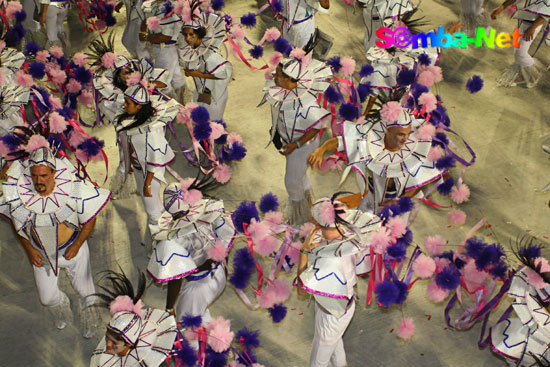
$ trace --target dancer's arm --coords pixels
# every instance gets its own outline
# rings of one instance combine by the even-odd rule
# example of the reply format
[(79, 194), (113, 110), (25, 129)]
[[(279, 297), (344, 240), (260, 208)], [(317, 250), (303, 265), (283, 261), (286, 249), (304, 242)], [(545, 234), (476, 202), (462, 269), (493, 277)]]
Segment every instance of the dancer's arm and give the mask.
[(286, 145), (281, 148), (280, 153), (285, 156), (291, 154), (294, 150), (298, 149), (303, 146), (317, 135), (319, 131), (319, 129), (311, 129), (305, 133), (298, 141), (299, 142), (293, 142)]
[(517, 1), (515, 0), (505, 0), (500, 6), (494, 9), (491, 13), (491, 19), (496, 20), (497, 16), (504, 10), (508, 7), (512, 5)]
[(526, 41), (530, 41), (533, 40), (536, 29), (544, 23), (544, 19), (542, 16), (538, 16), (537, 18), (531, 25), (524, 33), (524, 36), (523, 36)]
[(325, 154), (327, 152), (336, 150), (338, 147), (338, 138), (334, 137), (327, 140), (308, 157), (307, 162), (312, 168), (320, 168)]
[(96, 216), (94, 218), (84, 225), (82, 227), (80, 232), (75, 240), (65, 251), (64, 255), (65, 259), (69, 260), (75, 257), (78, 253), (82, 245), (87, 239), (90, 235), (94, 228), (96, 220)]
[(297, 284), (298, 282), (297, 291), (298, 295), (304, 296), (308, 293), (302, 286), (301, 280), (299, 278), (301, 274), (308, 266), (308, 254), (319, 244), (312, 244), (314, 236), (318, 229), (317, 226), (311, 230), (303, 243), (301, 248), (300, 253), (299, 263), (297, 271)]

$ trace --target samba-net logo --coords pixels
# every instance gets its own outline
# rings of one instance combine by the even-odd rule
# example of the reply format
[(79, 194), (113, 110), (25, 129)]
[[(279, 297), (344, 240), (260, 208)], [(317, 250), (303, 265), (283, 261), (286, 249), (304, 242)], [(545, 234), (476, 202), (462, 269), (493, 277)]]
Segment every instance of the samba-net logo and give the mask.
[(488, 32), (484, 27), (477, 27), (475, 37), (470, 37), (465, 33), (460, 32), (452, 34), (446, 33), (443, 27), (438, 27), (436, 32), (432, 31), (427, 33), (412, 34), (407, 28), (403, 27), (392, 29), (386, 27), (382, 27), (377, 30), (376, 34), (380, 41), (376, 41), (376, 46), (387, 49), (391, 47), (404, 48), (412, 47), (413, 49), (430, 47), (455, 48), (461, 48), (465, 49), (472, 45), (477, 48), (485, 46), (490, 49), (494, 49), (495, 45), (499, 48), (507, 48), (511, 46), (515, 48), (520, 48), (519, 41), (522, 35), (517, 28), (511, 33), (502, 32), (497, 34), (495, 29), (491, 28)]

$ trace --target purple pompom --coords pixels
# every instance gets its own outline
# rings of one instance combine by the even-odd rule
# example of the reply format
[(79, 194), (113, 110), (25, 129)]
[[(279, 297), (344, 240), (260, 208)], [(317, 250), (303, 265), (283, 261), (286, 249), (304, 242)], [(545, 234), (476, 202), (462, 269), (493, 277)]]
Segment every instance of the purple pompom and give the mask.
[(370, 83), (366, 83), (362, 84), (359, 84), (358, 88), (357, 89), (359, 96), (361, 102), (365, 102), (368, 96), (372, 93), (372, 89), (370, 85)]
[(29, 66), (29, 74), (35, 79), (42, 79), (45, 75), (45, 64), (40, 62), (35, 62)]
[(37, 52), (40, 51), (40, 47), (37, 43), (31, 42), (30, 42), (26, 44), (24, 53), (27, 55), (36, 55)]
[(285, 55), (290, 55), (288, 54), (292, 51), (292, 47), (289, 42), (285, 39), (281, 37), (274, 41), (274, 50), (281, 53)]
[(236, 229), (241, 233), (244, 233), (243, 223), (250, 224), (252, 218), (256, 219), (256, 221), (259, 221), (259, 214), (254, 202), (243, 201), (232, 214), (231, 216)]
[(263, 56), (264, 51), (262, 46), (258, 45), (255, 45), (253, 48), (248, 50), (249, 54), (255, 59), (258, 59)]
[(213, 10), (217, 12), (221, 10), (225, 5), (224, 1), (222, 0), (212, 0), (211, 2), (211, 6)]
[(267, 309), (269, 312), (272, 319), (274, 323), (280, 323), (285, 317), (287, 313), (287, 308), (281, 304), (277, 304), (272, 307)]
[(198, 106), (193, 109), (190, 115), (191, 119), (198, 124), (203, 123), (201, 124), (205, 124), (208, 123), (210, 118), (208, 110), (204, 107), (202, 106)]
[(359, 74), (362, 78), (368, 77), (370, 75), (374, 72), (374, 70), (373, 66), (369, 64), (366, 64), (361, 67)]
[(443, 195), (449, 195), (455, 183), (453, 178), (451, 177), (449, 177), (442, 183), (439, 185), (437, 187), (438, 192)]
[(270, 192), (266, 194), (261, 197), (259, 206), (260, 210), (264, 213), (271, 211), (275, 211), (279, 208), (279, 204), (277, 196)]
[(482, 78), (478, 75), (474, 75), (472, 78), (467, 81), (466, 86), (466, 87), (471, 94), (476, 93), (480, 91), (483, 87), (484, 82)]
[(209, 122), (207, 121), (206, 123), (200, 122), (202, 123), (196, 123), (193, 128), (193, 133), (194, 137), (198, 140), (207, 140), (209, 139), (212, 132), (212, 129)]
[(116, 25), (116, 19), (115, 17), (111, 15), (107, 15), (105, 18), (105, 25), (108, 27), (112, 27)]
[(418, 57), (418, 61), (421, 65), (428, 66), (431, 64), (431, 59), (425, 52)]
[(15, 21), (18, 23), (23, 23), (21, 22), (25, 21), (27, 15), (26, 14), (25, 10), (21, 10), (15, 14)]
[(75, 77), (80, 83), (85, 84), (89, 83), (92, 79), (92, 75), (89, 70), (82, 66), (78, 66), (80, 67), (77, 67), (75, 73)]
[(403, 214), (404, 213), (406, 213), (412, 210), (414, 206), (414, 203), (410, 197), (406, 196), (403, 197), (402, 197), (398, 200), (398, 204), (400, 208), (400, 212)]
[(411, 91), (413, 96), (416, 100), (424, 93), (428, 93), (429, 91), (430, 90), (426, 87), (422, 85), (418, 84), (415, 84), (411, 86)]
[(245, 327), (237, 332), (236, 339), (237, 340), (242, 341), (242, 345), (246, 348), (249, 349), (253, 349), (259, 347), (260, 343), (259, 338), (259, 334), (260, 334), (259, 330), (253, 331), (250, 330)]
[(325, 91), (325, 96), (330, 103), (337, 103), (341, 101), (343, 99), (342, 98), (335, 88), (333, 86), (329, 86)]
[(14, 135), (12, 134), (8, 134), (0, 138), (5, 146), (6, 145), (10, 151), (11, 152), (15, 152), (21, 143), (20, 139), (19, 139)]
[(413, 239), (413, 234), (412, 232), (408, 227), (405, 233), (402, 237), (397, 239), (397, 243), (400, 243), (407, 247), (411, 244)]
[(101, 148), (105, 147), (104, 146), (104, 141), (98, 139), (94, 137), (90, 138), (92, 139), (87, 139), (79, 145), (78, 146), (79, 149), (83, 150), (85, 154), (89, 157), (93, 157), (100, 153)]
[(201, 326), (202, 322), (202, 316), (198, 315), (199, 316), (184, 315), (181, 319), (181, 323), (182, 327), (187, 328), (197, 328)]
[(348, 121), (354, 121), (359, 116), (359, 112), (357, 107), (353, 104), (349, 103), (345, 103), (340, 106), (339, 111), (339, 115), (343, 118)]
[(191, 347), (186, 339), (181, 339), (179, 346), (175, 348), (175, 359), (180, 362), (184, 366), (195, 366), (197, 362), (197, 354), (195, 350)]
[(499, 244), (493, 244), (485, 246), (480, 255), (475, 259), (476, 268), (481, 271), (485, 269), (487, 266), (492, 265), (499, 264), (504, 256), (505, 256), (501, 245)]
[(206, 348), (205, 363), (205, 367), (226, 367), (227, 365), (228, 359), (229, 349), (223, 352), (219, 353), (216, 352), (209, 347)]
[(242, 248), (237, 250), (233, 259), (234, 266), (233, 267), (233, 272), (230, 277), (229, 280), (234, 287), (241, 290), (247, 287), (248, 284), (252, 275), (252, 272), (255, 265), (253, 258), (251, 256), (248, 248)]
[(521, 247), (519, 250), (519, 255), (522, 257), (529, 259), (534, 259), (540, 257), (541, 257), (541, 249), (539, 246), (535, 245), (529, 245), (531, 246)]
[(397, 77), (397, 81), (398, 85), (402, 87), (410, 85), (414, 83), (416, 75), (416, 73), (413, 69), (404, 68), (404, 69), (400, 71)]
[(505, 262), (500, 262), (494, 266), (489, 270), (490, 274), (495, 278), (505, 279), (508, 271), (508, 267)]
[(235, 142), (229, 147), (224, 147), (220, 153), (220, 159), (221, 159), (228, 162), (235, 161), (239, 161), (243, 159), (246, 155), (247, 150), (244, 146), (236, 142)]
[(244, 15), (240, 18), (240, 23), (244, 26), (248, 28), (251, 28), (255, 26), (257, 21), (256, 20), (256, 15), (253, 13), (249, 13)]
[(394, 282), (397, 287), (399, 291), (398, 296), (395, 303), (401, 306), (404, 302), (406, 299), (408, 295), (408, 288), (407, 284), (401, 281), (396, 280), (395, 282)]
[(440, 288), (451, 291), (457, 288), (460, 283), (460, 273), (454, 265), (449, 265), (444, 268), (441, 272), (436, 275), (435, 279), (436, 283)]
[(456, 165), (456, 161), (452, 156), (448, 155), (447, 155), (436, 161), (435, 166), (438, 170), (442, 171), (444, 170), (448, 170), (455, 167)]
[(405, 257), (406, 253), (406, 247), (401, 243), (397, 242), (387, 248), (387, 254), (394, 260), (398, 262), (400, 262)]
[(398, 287), (393, 281), (386, 280), (377, 284), (375, 289), (375, 293), (377, 298), (378, 303), (385, 307), (388, 307), (396, 303), (399, 297), (400, 291)]
[(283, 10), (283, 6), (281, 0), (273, 0), (271, 4), (272, 10), (276, 13), (281, 13)]
[(336, 56), (329, 58), (326, 63), (332, 68), (335, 73), (340, 72), (338, 71), (342, 68), (341, 59), (339, 56)]

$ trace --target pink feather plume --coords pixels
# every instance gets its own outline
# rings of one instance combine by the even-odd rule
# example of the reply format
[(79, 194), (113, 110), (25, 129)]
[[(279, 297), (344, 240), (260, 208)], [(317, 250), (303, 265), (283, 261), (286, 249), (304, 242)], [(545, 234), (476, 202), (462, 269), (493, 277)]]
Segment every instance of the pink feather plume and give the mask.
[(113, 315), (117, 313), (122, 311), (129, 312), (134, 312), (134, 305), (133, 301), (129, 296), (125, 295), (123, 296), (119, 296), (117, 297), (110, 303), (109, 308), (111, 315)]
[(80, 66), (84, 66), (87, 64), (88, 60), (88, 58), (86, 54), (82, 52), (77, 52), (73, 57), (73, 62), (78, 65)]
[(222, 135), (226, 133), (224, 126), (222, 124), (212, 121), (211, 120), (210, 125), (212, 131), (210, 137), (215, 140), (222, 136)]
[(370, 244), (373, 248), (374, 252), (378, 254), (383, 254), (391, 242), (391, 237), (389, 232), (386, 227), (382, 227), (377, 230), (372, 232), (371, 231), (370, 240)]
[(273, 27), (269, 28), (268, 28), (264, 34), (263, 39), (268, 42), (270, 42), (274, 41), (279, 38), (280, 38), (281, 34), (281, 33), (277, 28)]
[(30, 87), (34, 85), (35, 84), (31, 75), (27, 74), (24, 71), (20, 70), (15, 74), (15, 80), (16, 84), (17, 84), (24, 87)]
[(436, 130), (435, 126), (430, 123), (425, 123), (416, 131), (416, 135), (419, 139), (424, 140), (428, 140), (432, 138), (436, 134)]
[(82, 104), (86, 105), (90, 105), (93, 100), (93, 94), (86, 90), (83, 90), (78, 99)]
[(417, 81), (418, 84), (431, 88), (435, 82), (435, 80), (434, 76), (430, 71), (426, 70), (421, 72), (418, 76)]
[(68, 92), (71, 93), (76, 93), (82, 89), (82, 87), (81, 83), (76, 80), (71, 78), (67, 84), (66, 87)]
[(227, 256), (228, 252), (227, 247), (223, 242), (218, 239), (217, 239), (214, 246), (210, 247), (208, 250), (208, 257), (214, 261), (219, 262), (223, 261)]
[(142, 78), (142, 74), (138, 71), (133, 71), (135, 72), (130, 73), (126, 82), (128, 86), (136, 85), (137, 84), (141, 82)]
[(47, 62), (50, 55), (50, 53), (46, 50), (41, 50), (36, 53), (36, 58), (35, 56), (36, 61), (44, 63)]
[(427, 279), (431, 277), (436, 270), (436, 266), (435, 261), (430, 257), (423, 254), (420, 254), (413, 264), (413, 271), (419, 278), (423, 279)]
[(397, 216), (390, 218), (387, 222), (386, 226), (390, 231), (393, 237), (400, 238), (406, 233), (407, 228), (406, 224), (401, 217)]
[(51, 79), (55, 84), (61, 85), (65, 83), (67, 78), (67, 77), (66, 73), (63, 70), (55, 69), (49, 72)]
[(279, 64), (282, 59), (282, 54), (278, 52), (274, 52), (270, 57), (269, 60), (269, 64), (273, 66), (275, 66)]
[(238, 25), (236, 24), (231, 27), (230, 32), (231, 37), (239, 41), (243, 41), (246, 36), (246, 32)]
[(226, 164), (219, 164), (214, 170), (213, 174), (213, 178), (218, 182), (222, 184), (223, 184), (227, 183), (230, 179), (232, 175), (232, 171), (231, 167)]
[(199, 200), (201, 200), (203, 196), (200, 190), (192, 189), (192, 190), (188, 190), (183, 196), (183, 201), (188, 204), (192, 205), (196, 204)]
[(466, 221), (467, 216), (466, 213), (460, 210), (456, 209), (452, 209), (450, 213), (448, 215), (448, 219), (451, 224), (456, 226), (460, 226), (464, 224)]
[(446, 241), (440, 236), (438, 235), (434, 235), (436, 236), (430, 236), (425, 238), (424, 242), (424, 246), (428, 252), (432, 255), (439, 255), (443, 253), (445, 249), (445, 245)]
[(457, 203), (458, 204), (469, 201), (470, 194), (470, 190), (468, 186), (466, 184), (462, 183), (456, 185), (452, 187), (450, 195), (453, 202)]
[(427, 297), (432, 301), (436, 303), (439, 303), (445, 300), (449, 294), (449, 291), (443, 289), (439, 287), (435, 281), (432, 281), (427, 287)]
[(53, 57), (54, 56), (56, 58), (61, 58), (64, 54), (62, 48), (58, 46), (54, 46), (50, 47), (49, 51)]
[(277, 225), (283, 223), (284, 218), (282, 213), (277, 211), (270, 211), (264, 214), (264, 221), (268, 222), (272, 225)]
[(438, 83), (442, 81), (443, 79), (442, 73), (442, 69), (438, 66), (429, 66), (425, 69), (431, 73), (434, 79), (435, 83)]
[(301, 48), (296, 48), (298, 47), (294, 48), (293, 48), (289, 56), (296, 59), (301, 60), (305, 55), (305, 51)]
[(229, 348), (235, 334), (230, 330), (230, 320), (225, 320), (221, 316), (210, 321), (207, 325), (208, 337), (207, 344), (217, 353), (223, 352)]
[(116, 57), (116, 55), (115, 54), (111, 52), (107, 52), (101, 57), (102, 65), (106, 68), (114, 68)]
[(261, 240), (265, 238), (269, 233), (270, 232), (269, 227), (265, 222), (261, 221), (257, 222), (254, 218), (252, 220), (249, 226), (248, 225), (248, 230), (254, 242), (260, 241)]
[(238, 133), (232, 132), (230, 134), (229, 132), (227, 139), (227, 143), (231, 145), (234, 143), (242, 144), (243, 142), (242, 138)]
[(354, 59), (346, 56), (341, 59), (341, 64), (340, 73), (341, 73), (346, 76), (350, 76), (354, 73), (356, 65), (356, 63)]
[(67, 122), (65, 118), (58, 113), (56, 112), (52, 112), (51, 114), (50, 112), (48, 119), (50, 128), (50, 132), (57, 133), (62, 133), (67, 127)]
[(279, 243), (276, 237), (272, 236), (267, 236), (262, 239), (258, 241), (254, 242), (254, 249), (256, 253), (262, 256), (268, 256), (272, 253), (277, 249)]
[(401, 115), (402, 111), (402, 107), (399, 102), (394, 101), (390, 101), (383, 105), (381, 110), (380, 113), (381, 119), (387, 122), (393, 122), (398, 121)]
[(31, 153), (36, 150), (43, 147), (49, 148), (50, 146), (48, 141), (41, 135), (35, 134), (30, 137), (27, 144), (24, 148), (25, 152)]
[(445, 154), (445, 152), (441, 146), (437, 145), (431, 147), (428, 153), (427, 160), (431, 162), (434, 162), (442, 158)]
[(423, 105), (426, 109), (426, 112), (430, 112), (436, 109), (437, 105), (437, 100), (435, 96), (431, 93), (422, 93), (418, 99), (419, 104)]
[(398, 337), (405, 341), (409, 341), (415, 333), (416, 332), (416, 328), (414, 324), (414, 322), (412, 318), (403, 318), (400, 322), (397, 334)]
[(147, 26), (148, 29), (154, 31), (158, 30), (160, 26), (160, 20), (156, 16), (152, 16), (148, 18), (147, 18), (146, 22)]

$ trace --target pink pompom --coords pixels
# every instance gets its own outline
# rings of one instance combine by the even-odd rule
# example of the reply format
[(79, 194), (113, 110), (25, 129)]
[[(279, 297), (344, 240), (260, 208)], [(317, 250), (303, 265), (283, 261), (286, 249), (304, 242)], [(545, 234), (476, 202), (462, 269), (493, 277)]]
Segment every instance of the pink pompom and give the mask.
[(280, 31), (276, 28), (274, 27), (270, 27), (272, 28), (268, 28), (265, 33), (263, 38), (267, 41), (270, 42), (274, 41), (280, 37), (281, 35)]
[(395, 30), (399, 28), (407, 28), (406, 24), (403, 21), (399, 20), (395, 20), (391, 25), (390, 29)]
[(117, 297), (110, 303), (109, 308), (111, 315), (113, 315), (117, 313), (122, 311), (129, 312), (134, 312), (134, 305), (133, 301), (129, 296), (125, 295), (126, 296), (119, 296)]
[(451, 196), (452, 201), (458, 204), (460, 204), (469, 200), (470, 194), (470, 190), (468, 186), (466, 184), (462, 183), (463, 184), (458, 184), (452, 187), (450, 196)]
[(330, 226), (334, 225), (335, 221), (335, 210), (332, 202), (327, 200), (313, 208), (317, 215), (315, 216), (316, 218), (322, 226)]
[(58, 113), (57, 112), (54, 112), (50, 113), (48, 118), (50, 127), (50, 132), (55, 133), (62, 133), (67, 127), (67, 122), (65, 118)]
[(67, 76), (65, 72), (61, 70), (56, 70), (53, 70), (49, 73), (52, 81), (56, 84), (61, 85), (65, 83), (67, 78)]
[(86, 137), (80, 133), (74, 130), (70, 133), (68, 142), (71, 147), (75, 148), (86, 140)]
[(130, 73), (126, 82), (128, 86), (136, 85), (137, 84), (141, 82), (142, 78), (142, 74), (138, 71), (133, 71), (135, 72)]
[(151, 16), (146, 20), (147, 28), (150, 30), (154, 31), (158, 30), (160, 26), (160, 22), (159, 18), (155, 17), (156, 16)]
[(203, 196), (201, 192), (201, 191), (194, 189), (190, 190), (189, 190), (184, 194), (183, 199), (184, 202), (190, 205), (194, 205), (195, 204), (200, 200), (201, 200)]
[(213, 178), (219, 183), (223, 184), (227, 183), (230, 179), (232, 175), (232, 171), (231, 167), (226, 164), (219, 164), (214, 170), (213, 174)]
[(431, 277), (436, 270), (436, 266), (435, 261), (430, 257), (423, 254), (420, 254), (413, 264), (413, 271), (419, 278), (423, 279), (427, 279)]
[(257, 219), (253, 219), (248, 227), (248, 231), (250, 234), (254, 242), (260, 241), (261, 240), (265, 238), (269, 233), (270, 232), (269, 227), (265, 222), (261, 221), (259, 222), (255, 220)]
[(353, 74), (355, 70), (356, 63), (354, 59), (346, 56), (341, 59), (341, 64), (340, 73), (341, 73), (346, 76), (349, 76)]
[(111, 52), (107, 52), (101, 57), (102, 65), (106, 68), (114, 68), (116, 59), (117, 58), (115, 54)]
[(100, 31), (105, 30), (107, 26), (105, 21), (101, 19), (97, 19), (94, 24), (97, 30)]
[(60, 98), (56, 97), (57, 96), (50, 95), (49, 97), (49, 101), (52, 107), (52, 109), (60, 109), (62, 108), (62, 104)]
[(252, 367), (265, 367), (265, 366), (258, 363), (254, 363), (253, 362)]
[(68, 92), (71, 93), (75, 93), (79, 92), (82, 88), (82, 87), (81, 83), (76, 80), (71, 78), (67, 84), (66, 87)]
[(452, 209), (450, 213), (448, 215), (448, 219), (451, 224), (456, 226), (460, 226), (464, 224), (466, 221), (466, 213), (460, 210), (454, 209)]
[(391, 237), (389, 232), (386, 227), (382, 227), (377, 230), (372, 232), (371, 231), (370, 240), (370, 244), (373, 248), (374, 252), (378, 254), (383, 254), (391, 242)]
[(230, 32), (231, 37), (239, 41), (243, 41), (246, 36), (246, 32), (238, 25), (236, 24), (231, 27)]
[(517, 9), (516, 5), (512, 5), (505, 8), (505, 14), (506, 14), (510, 17), (512, 17), (516, 11)]
[(27, 74), (24, 71), (20, 70), (15, 74), (15, 82), (19, 85), (25, 87), (30, 87), (34, 85), (35, 84), (31, 75)]
[(275, 279), (272, 286), (275, 296), (275, 303), (277, 304), (282, 303), (287, 300), (290, 296), (291, 292), (291, 289), (289, 285), (284, 280), (280, 279)]
[(289, 57), (295, 58), (299, 60), (301, 60), (305, 55), (305, 51), (301, 48), (294, 48), (290, 53)]
[(398, 121), (401, 115), (402, 111), (402, 107), (399, 102), (394, 101), (390, 101), (383, 105), (381, 110), (380, 113), (381, 119), (387, 122), (393, 122)]
[(441, 146), (437, 145), (431, 147), (428, 153), (427, 160), (431, 162), (433, 162), (437, 161), (442, 158), (445, 154), (445, 152)]
[(282, 223), (284, 219), (282, 213), (277, 211), (270, 211), (264, 214), (264, 222), (268, 222), (272, 225), (277, 225)]
[(210, 126), (212, 131), (210, 137), (215, 140), (222, 136), (222, 135), (226, 133), (224, 126), (222, 124), (215, 122), (211, 121), (213, 122), (210, 122)]
[(184, 334), (184, 338), (189, 341), (193, 341), (198, 339), (198, 333), (197, 331), (193, 329), (188, 328), (182, 333)]
[(432, 74), (433, 77), (435, 82), (438, 83), (442, 81), (443, 79), (442, 73), (442, 69), (438, 66), (429, 66), (425, 69), (428, 71)]
[(311, 230), (316, 226), (312, 223), (309, 222), (302, 225), (299, 230), (299, 235), (301, 238), (305, 238), (311, 231)]
[(243, 141), (242, 142), (242, 137), (238, 134), (234, 132), (230, 132), (232, 133), (228, 134), (227, 141), (228, 144), (231, 145), (234, 143), (238, 143), (238, 144), (242, 145)]
[(58, 46), (53, 46), (51, 47), (50, 47), (49, 51), (55, 58), (59, 58), (63, 57), (64, 54), (62, 48)]
[(289, 256), (289, 262), (290, 264), (294, 264), (298, 263), (300, 254), (299, 250), (302, 244), (298, 242), (293, 242), (290, 247), (287, 253), (287, 256)]
[(539, 290), (545, 287), (547, 285), (546, 284), (542, 277), (536, 272), (530, 268), (526, 268), (527, 279), (530, 285), (534, 287), (535, 289)]
[(273, 66), (275, 66), (279, 64), (282, 59), (282, 54), (278, 52), (274, 52), (270, 57), (269, 60), (269, 64)]
[(7, 3), (6, 10), (6, 16), (11, 20), (15, 19), (15, 15), (22, 10), (22, 4), (18, 1), (10, 1)]
[(390, 231), (392, 236), (397, 237), (395, 238), (400, 238), (405, 234), (407, 230), (407, 226), (403, 219), (398, 216), (397, 216), (390, 218), (387, 222), (386, 226)]
[(25, 152), (31, 153), (36, 150), (43, 147), (49, 148), (50, 146), (48, 141), (41, 135), (39, 135), (35, 134), (30, 137), (27, 144), (24, 148)]
[(43, 63), (47, 62), (50, 55), (50, 53), (46, 50), (41, 50), (36, 53), (36, 55), (35, 60)]
[(422, 72), (421, 72), (418, 77), (417, 79), (417, 83), (421, 85), (425, 86), (429, 88), (432, 87), (435, 82), (435, 80), (434, 76), (430, 71), (426, 70)]
[(432, 301), (436, 303), (439, 303), (443, 301), (449, 295), (449, 291), (446, 290), (439, 287), (435, 281), (432, 281), (427, 287), (427, 297)]
[(93, 95), (89, 91), (85, 90), (84, 89), (78, 98), (78, 99), (81, 103), (85, 105), (89, 105), (93, 100)]
[(195, 179), (187, 177), (189, 178), (185, 178), (179, 181), (179, 186), (180, 184), (181, 189), (186, 190), (188, 190), (190, 186), (191, 186)]
[(446, 241), (440, 236), (438, 235), (434, 235), (436, 236), (430, 236), (425, 238), (424, 242), (424, 246), (429, 253), (434, 256), (439, 255), (443, 253), (445, 249), (445, 245)]
[(141, 299), (137, 301), (133, 308), (132, 312), (134, 312), (137, 316), (142, 317), (144, 312), (144, 304), (142, 300)]
[(257, 254), (261, 255), (262, 256), (268, 256), (274, 252), (277, 248), (279, 243), (276, 237), (272, 236), (266, 236), (266, 237), (259, 241), (254, 242), (255, 247), (254, 248)]
[(472, 291), (483, 284), (487, 274), (483, 271), (479, 271), (476, 266), (474, 259), (470, 259), (464, 266), (461, 270), (462, 275), (464, 280), (470, 291)]
[(5, 157), (8, 153), (9, 155), (10, 151), (9, 147), (5, 145), (3, 141), (0, 138), (0, 157)]
[(434, 260), (437, 268), (439, 269), (443, 269), (449, 265), (451, 263), (449, 259), (441, 257), (435, 257)]
[(408, 341), (411, 339), (414, 334), (415, 334), (416, 330), (413, 319), (411, 318), (405, 318), (400, 321), (399, 327), (397, 332), (397, 336), (403, 340)]
[(81, 66), (85, 66), (87, 64), (88, 60), (88, 58), (86, 54), (81, 52), (77, 52), (73, 57), (73, 62), (77, 65)]
[(344, 161), (340, 159), (336, 156), (330, 156), (326, 158), (328, 159), (323, 160), (319, 169), (320, 171), (325, 172), (329, 171), (330, 170), (342, 170)]
[(230, 321), (219, 317), (210, 321), (207, 325), (208, 336), (207, 343), (217, 354), (223, 352), (229, 348), (235, 334), (230, 330)]
[(425, 123), (416, 131), (416, 135), (419, 139), (424, 140), (430, 140), (436, 134), (436, 130), (435, 126), (430, 123)]
[(430, 112), (436, 109), (437, 105), (437, 100), (435, 96), (431, 93), (422, 93), (418, 99), (419, 104), (424, 106), (426, 108), (426, 112)]
[(191, 11), (190, 9), (189, 2), (184, 0), (177, 0), (174, 6), (174, 13), (181, 17), (185, 17), (184, 22), (186, 22), (190, 20), (190, 15)]
[(257, 300), (260, 307), (265, 308), (270, 308), (274, 306), (276, 302), (275, 303), (275, 298), (276, 296), (273, 290), (269, 289), (264, 290), (260, 296), (257, 296)]
[(210, 247), (208, 250), (208, 257), (214, 261), (219, 262), (223, 261), (227, 256), (228, 253), (226, 244), (224, 244), (221, 240), (217, 239), (214, 246)]
[(550, 272), (550, 266), (547, 259), (542, 257), (538, 257), (540, 258), (535, 259), (534, 265), (538, 267), (540, 264), (540, 271), (541, 273)]

